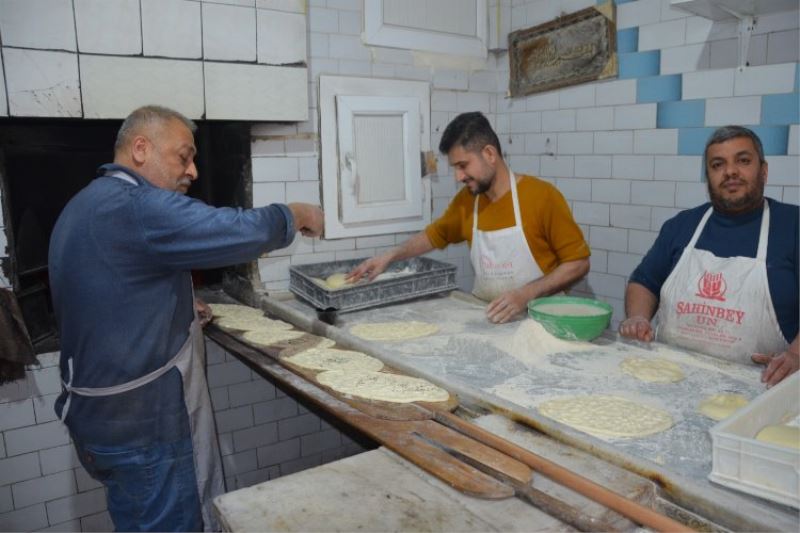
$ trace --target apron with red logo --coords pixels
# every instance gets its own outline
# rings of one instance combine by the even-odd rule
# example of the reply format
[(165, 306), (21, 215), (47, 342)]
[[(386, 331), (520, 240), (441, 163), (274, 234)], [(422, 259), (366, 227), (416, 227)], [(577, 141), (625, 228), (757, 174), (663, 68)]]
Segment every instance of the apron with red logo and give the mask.
[(718, 257), (708, 251), (694, 248), (713, 210), (708, 208), (675, 267), (661, 289), (659, 310), (657, 316), (658, 330), (657, 336), (660, 341), (728, 360), (750, 364), (752, 353), (772, 353), (784, 351), (788, 345), (781, 331), (773, 306), (767, 279), (766, 260), (769, 226), (769, 204), (765, 200), (756, 257)]
[(470, 258), (475, 274), (473, 294), (484, 301), (490, 302), (505, 292), (517, 289), (526, 284), (544, 275), (533, 256), (523, 231), (517, 189), (516, 177), (513, 172), (509, 172), (515, 221), (514, 226), (494, 231), (478, 231), (478, 196), (475, 197), (473, 219), (473, 234)]

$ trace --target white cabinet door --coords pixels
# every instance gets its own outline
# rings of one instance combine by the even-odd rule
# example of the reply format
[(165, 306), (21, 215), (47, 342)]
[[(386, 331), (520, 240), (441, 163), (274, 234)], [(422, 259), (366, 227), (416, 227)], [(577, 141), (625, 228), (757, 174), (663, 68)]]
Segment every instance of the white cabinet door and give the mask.
[(325, 238), (338, 238), (415, 231), (423, 229), (431, 219), (430, 181), (421, 174), (421, 153), (430, 147), (430, 116), (429, 86), (425, 82), (320, 76), (320, 118), (323, 206), (325, 213)]
[(420, 171), (419, 116), (419, 100), (413, 97), (393, 97), (349, 96), (337, 95), (337, 109), (340, 179), (341, 217), (342, 223), (355, 223), (422, 216), (422, 191)]

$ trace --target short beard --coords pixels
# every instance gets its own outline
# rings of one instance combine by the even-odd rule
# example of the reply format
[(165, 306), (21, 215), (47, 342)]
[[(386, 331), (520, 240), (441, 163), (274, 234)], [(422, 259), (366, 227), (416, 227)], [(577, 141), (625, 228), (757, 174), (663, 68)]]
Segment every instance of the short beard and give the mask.
[(715, 209), (723, 213), (733, 214), (746, 212), (758, 208), (762, 204), (764, 196), (763, 196), (765, 181), (762, 174), (760, 174), (755, 188), (739, 199), (730, 200), (725, 198), (721, 195), (716, 194), (709, 183), (708, 188), (709, 196), (712, 204)]
[(491, 185), (491, 181), (490, 183), (486, 183), (480, 182), (476, 180), (477, 187), (474, 191), (471, 189), (469, 189), (472, 195), (475, 196), (484, 193), (490, 189)]

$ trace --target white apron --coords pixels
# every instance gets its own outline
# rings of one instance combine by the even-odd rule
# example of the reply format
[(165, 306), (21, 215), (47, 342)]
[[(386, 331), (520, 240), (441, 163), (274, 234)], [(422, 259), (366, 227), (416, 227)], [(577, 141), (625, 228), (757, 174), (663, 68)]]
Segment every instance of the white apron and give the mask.
[[(184, 401), (187, 409), (192, 439), (197, 487), (202, 507), (202, 513), (205, 531), (220, 531), (211, 507), (213, 498), (224, 493), (224, 481), (221, 460), (211, 402), (205, 375), (205, 344), (199, 319), (195, 310), (188, 337), (176, 355), (160, 368), (146, 375), (131, 381), (111, 387), (95, 388), (72, 387), (73, 369), (73, 359), (68, 359), (69, 379), (68, 383), (62, 383), (68, 394), (62, 411), (61, 420), (65, 419), (69, 409), (71, 394), (93, 397), (110, 396), (130, 391), (154, 381), (173, 368), (177, 368), (182, 377)], [(136, 184), (134, 179), (121, 172), (108, 175)]]
[(514, 214), (514, 226), (494, 231), (478, 231), (478, 206), (479, 196), (476, 195), (474, 203), (472, 244), (470, 252), (470, 258), (475, 274), (473, 294), (484, 301), (490, 302), (505, 292), (517, 289), (526, 284), (543, 276), (543, 273), (534, 259), (523, 231), (517, 189), (516, 177), (513, 172), (509, 172), (510, 184)]
[(741, 257), (721, 258), (708, 251), (694, 248), (714, 208), (709, 207), (676, 265), (661, 289), (658, 316), (658, 340), (724, 359), (744, 363), (751, 363), (751, 354), (782, 352), (788, 345), (781, 331), (773, 306), (767, 279), (766, 260), (769, 226), (769, 203), (765, 199), (756, 258)]

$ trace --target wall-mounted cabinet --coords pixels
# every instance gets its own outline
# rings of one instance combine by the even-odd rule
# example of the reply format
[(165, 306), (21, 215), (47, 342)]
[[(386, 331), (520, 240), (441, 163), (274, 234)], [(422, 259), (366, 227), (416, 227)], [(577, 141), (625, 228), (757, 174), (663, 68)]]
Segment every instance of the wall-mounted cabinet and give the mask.
[(421, 152), (429, 150), (430, 128), (429, 85), (424, 82), (321, 76), (319, 101), (322, 168), (322, 194), (325, 217), (325, 238), (339, 238), (421, 230), (431, 220), (430, 182), (421, 173)]

